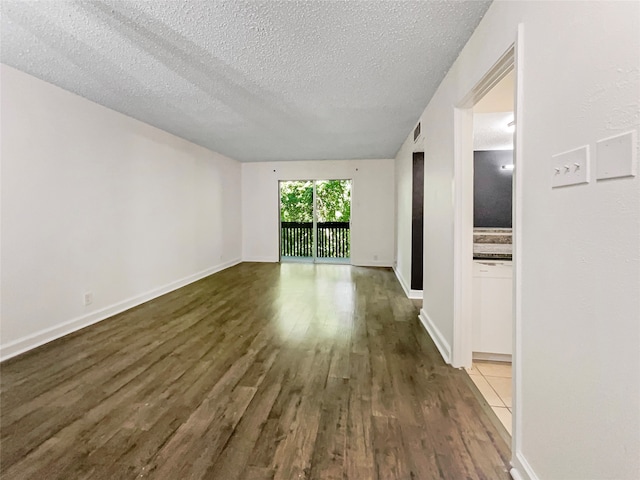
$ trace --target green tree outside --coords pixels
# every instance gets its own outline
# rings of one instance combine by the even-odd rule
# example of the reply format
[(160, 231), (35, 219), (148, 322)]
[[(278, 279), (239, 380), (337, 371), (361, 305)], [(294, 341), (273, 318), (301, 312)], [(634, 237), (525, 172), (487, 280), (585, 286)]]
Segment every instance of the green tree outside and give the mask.
[(320, 181), (316, 183), (317, 203), (317, 214), (319, 222), (350, 222), (351, 198), (351, 180), (330, 180), (328, 181)]
[[(351, 180), (329, 180), (316, 182), (317, 203), (317, 222), (349, 222), (351, 210)], [(313, 222), (313, 181), (288, 181), (280, 183), (281, 221), (287, 222)]]
[(313, 222), (313, 182), (309, 181), (288, 181), (280, 183), (280, 211), (281, 221), (286, 222)]

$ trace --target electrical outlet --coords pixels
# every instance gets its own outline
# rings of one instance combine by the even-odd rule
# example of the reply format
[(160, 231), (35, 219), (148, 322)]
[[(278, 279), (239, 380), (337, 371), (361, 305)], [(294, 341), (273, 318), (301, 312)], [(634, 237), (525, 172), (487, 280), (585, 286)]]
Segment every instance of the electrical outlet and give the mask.
[(88, 291), (90, 292), (84, 292), (84, 305), (87, 306), (92, 304), (93, 302), (93, 292)]

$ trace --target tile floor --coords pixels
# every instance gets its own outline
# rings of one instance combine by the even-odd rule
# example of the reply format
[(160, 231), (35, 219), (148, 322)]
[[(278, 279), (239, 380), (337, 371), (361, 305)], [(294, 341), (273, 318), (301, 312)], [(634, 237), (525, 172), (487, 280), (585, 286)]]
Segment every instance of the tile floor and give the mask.
[(512, 396), (511, 391), (512, 367), (510, 363), (481, 361), (473, 361), (472, 368), (466, 369), (470, 377), (507, 430), (511, 435), (512, 431)]

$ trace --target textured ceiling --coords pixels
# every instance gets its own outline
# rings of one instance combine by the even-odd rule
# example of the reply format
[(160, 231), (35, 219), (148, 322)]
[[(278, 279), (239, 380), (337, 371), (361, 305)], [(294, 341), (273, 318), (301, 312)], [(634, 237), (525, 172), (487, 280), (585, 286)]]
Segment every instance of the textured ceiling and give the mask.
[(514, 128), (507, 125), (514, 120), (514, 116), (513, 112), (498, 112), (496, 113), (486, 113), (474, 114), (473, 120), (474, 122), (474, 150), (513, 150), (513, 136)]
[(473, 108), (474, 114), (473, 118), (474, 124), (474, 150), (513, 150), (513, 133), (515, 129), (507, 125), (514, 120), (515, 74), (513, 70), (508, 74), (485, 95)]
[(2, 62), (113, 109), (241, 161), (393, 157), (422, 112), (431, 96), (487, 9), (491, 1), (257, 1), (113, 0), (96, 2), (55, 0), (45, 1), (2, 1)]

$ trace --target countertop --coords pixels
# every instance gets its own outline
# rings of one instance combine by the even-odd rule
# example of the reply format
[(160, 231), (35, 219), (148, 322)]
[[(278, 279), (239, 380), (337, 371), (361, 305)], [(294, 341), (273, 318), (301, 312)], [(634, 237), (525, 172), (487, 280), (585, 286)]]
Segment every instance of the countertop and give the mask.
[(493, 254), (488, 253), (484, 254), (480, 254), (476, 255), (474, 253), (473, 259), (476, 260), (495, 260), (508, 261), (512, 261), (512, 255), (508, 254), (503, 254), (495, 253)]
[(474, 228), (474, 233), (473, 256), (474, 260), (499, 260), (508, 261), (512, 260), (512, 233), (511, 229)]

